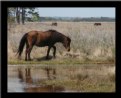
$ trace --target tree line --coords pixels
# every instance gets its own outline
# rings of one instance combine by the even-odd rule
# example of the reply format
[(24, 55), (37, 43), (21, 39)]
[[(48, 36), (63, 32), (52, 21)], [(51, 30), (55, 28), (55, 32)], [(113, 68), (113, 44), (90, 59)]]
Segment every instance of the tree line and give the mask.
[(38, 12), (35, 10), (38, 8), (33, 7), (29, 8), (23, 7), (11, 7), (13, 8), (8, 8), (8, 22), (12, 23), (10, 22), (14, 23), (23, 24), (25, 24), (25, 21), (39, 21), (39, 17), (40, 19)]
[(63, 21), (68, 22), (96, 22), (94, 21), (99, 22), (115, 22), (115, 18), (107, 17), (89, 17), (85, 18), (75, 17), (40, 17), (40, 21), (61, 21), (65, 22)]

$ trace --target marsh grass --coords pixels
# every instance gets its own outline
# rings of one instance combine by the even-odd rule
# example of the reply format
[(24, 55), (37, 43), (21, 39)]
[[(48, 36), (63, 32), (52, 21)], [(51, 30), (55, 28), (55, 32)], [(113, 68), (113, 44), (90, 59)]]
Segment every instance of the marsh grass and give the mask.
[[(51, 22), (31, 22), (29, 23), (25, 23), (25, 25), (20, 25), (14, 24), (13, 23), (11, 27), (8, 23), (8, 61), (14, 60), (18, 57), (15, 56), (20, 40), (24, 34), (32, 30), (36, 30), (45, 31), (50, 29), (54, 29), (70, 37), (72, 41), (71, 44), (71, 50), (68, 54), (66, 51), (62, 45), (63, 44), (58, 43), (56, 44), (57, 50), (57, 56), (60, 58), (74, 58), (87, 61), (97, 61), (95, 60), (102, 61), (108, 61), (115, 62), (115, 23), (111, 22), (102, 22), (102, 25), (97, 27), (93, 25), (95, 23), (91, 22), (58, 22), (58, 26), (57, 27), (53, 26), (51, 26)], [(47, 47), (37, 47), (35, 45), (31, 53), (31, 57), (34, 58), (41, 57), (45, 56), (47, 51)], [(26, 57), (23, 51), (22, 58)], [(52, 55), (52, 51), (53, 51), (52, 49), (50, 55)], [(25, 52), (25, 49), (24, 50)]]

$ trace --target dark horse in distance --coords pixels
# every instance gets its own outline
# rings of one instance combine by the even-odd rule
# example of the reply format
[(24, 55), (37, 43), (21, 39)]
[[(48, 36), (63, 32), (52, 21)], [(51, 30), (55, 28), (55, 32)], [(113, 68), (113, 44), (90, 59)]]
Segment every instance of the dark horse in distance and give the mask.
[(57, 26), (57, 24), (58, 23), (54, 22), (53, 21), (52, 26)]
[(101, 23), (94, 23), (94, 26), (101, 26)]
[(37, 46), (40, 47), (48, 46), (47, 54), (46, 59), (49, 59), (49, 53), (51, 48), (55, 49), (54, 50), (53, 55), (55, 59), (56, 49), (56, 47), (54, 46), (56, 42), (61, 42), (63, 45), (67, 50), (68, 51), (70, 51), (70, 47), (71, 39), (63, 34), (55, 30), (49, 30), (47, 31), (31, 31), (23, 35), (22, 39), (21, 40), (19, 45), (18, 52), (16, 52), (20, 55), (18, 57), (20, 58), (21, 55), (25, 44), (26, 44), (25, 58), (26, 62), (27, 60), (31, 60), (30, 55), (32, 49), (35, 44)]

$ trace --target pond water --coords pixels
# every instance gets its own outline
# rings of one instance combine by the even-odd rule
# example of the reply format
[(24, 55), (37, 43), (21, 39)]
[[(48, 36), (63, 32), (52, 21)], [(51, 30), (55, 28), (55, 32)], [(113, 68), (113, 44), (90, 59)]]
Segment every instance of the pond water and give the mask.
[[(35, 68), (31, 67), (27, 67), (23, 66), (25, 67), (18, 65), (20, 66), (15, 65), (17, 66), (9, 65), (8, 68), (8, 92), (58, 92), (65, 91), (64, 87), (51, 85), (45, 85), (41, 84), (41, 81), (52, 79), (56, 79), (56, 70), (51, 68), (43, 68), (33, 67)], [(39, 82), (40, 84), (37, 83)]]
[[(102, 79), (106, 79), (108, 78), (107, 75), (111, 75), (114, 74), (113, 77), (115, 74), (115, 66), (101, 65), (89, 65), (85, 66), (81, 65), (77, 66), (76, 65), (72, 66), (64, 66), (60, 65), (55, 67), (45, 66), (43, 67), (39, 65), (30, 66), (26, 65), (8, 65), (8, 83), (7, 87), (8, 92), (44, 92), (80, 92), (79, 88), (78, 88), (81, 83), (81, 82), (84, 83), (83, 80), (88, 81), (94, 81), (94, 77), (96, 81), (97, 80)], [(69, 79), (71, 79), (71, 81), (69, 87), (72, 86), (74, 87), (76, 84), (77, 89), (78, 90), (71, 91), (73, 90), (68, 89), (61, 85), (55, 85), (54, 83), (46, 84), (45, 85), (45, 81), (51, 81), (49, 82), (56, 81), (56, 84), (60, 84), (58, 82), (67, 80)], [(69, 83), (68, 81), (67, 82), (63, 82), (63, 83), (67, 83), (63, 85), (68, 85)], [(77, 81), (77, 83), (74, 84), (73, 85), (73, 81)], [(82, 87), (82, 91), (83, 89), (83, 85), (79, 87)], [(112, 75), (110, 79), (113, 79)], [(92, 78), (93, 76), (93, 80)], [(79, 82), (80, 84), (78, 84)]]

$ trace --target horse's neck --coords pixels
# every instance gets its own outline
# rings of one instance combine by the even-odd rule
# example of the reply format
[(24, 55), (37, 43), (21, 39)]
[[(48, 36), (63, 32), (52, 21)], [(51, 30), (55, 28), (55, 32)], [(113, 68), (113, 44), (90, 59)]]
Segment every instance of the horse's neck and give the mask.
[(60, 33), (57, 39), (58, 41), (59, 42), (64, 43), (65, 37), (64, 35)]

